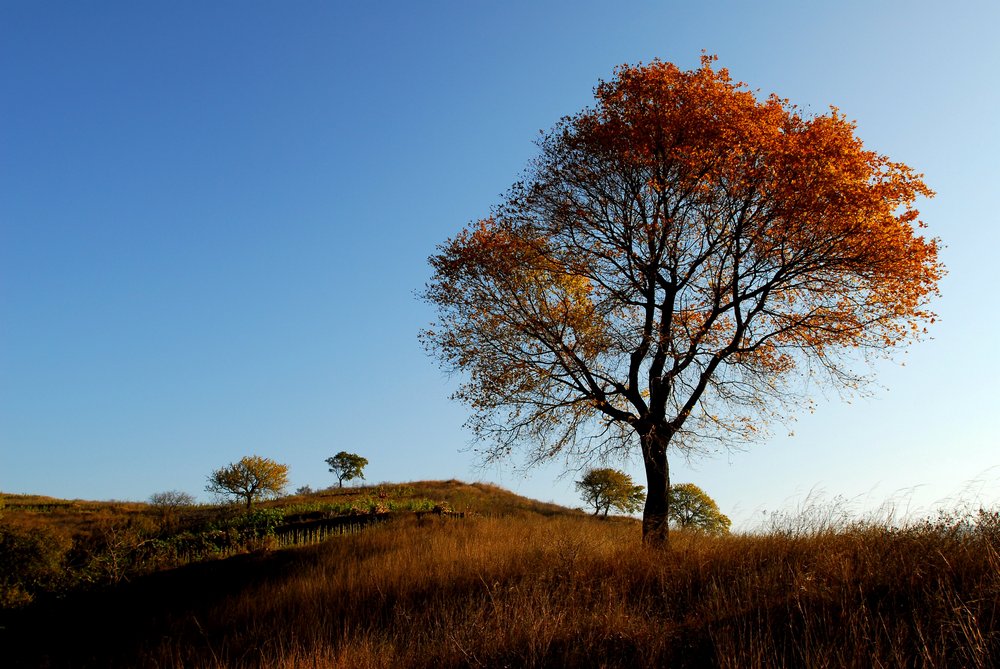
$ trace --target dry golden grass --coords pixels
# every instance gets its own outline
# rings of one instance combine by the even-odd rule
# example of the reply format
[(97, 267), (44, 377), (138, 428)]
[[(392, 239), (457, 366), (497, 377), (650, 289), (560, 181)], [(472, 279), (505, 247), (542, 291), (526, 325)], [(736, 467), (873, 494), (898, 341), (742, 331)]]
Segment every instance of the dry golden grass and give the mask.
[(521, 497), (496, 485), (480, 482), (468, 483), (452, 479), (447, 480), (410, 482), (400, 484), (388, 483), (327, 489), (304, 496), (294, 496), (266, 503), (272, 506), (284, 506), (291, 503), (320, 503), (346, 504), (353, 501), (382, 496), (401, 502), (426, 500), (445, 503), (455, 511), (494, 516), (527, 515), (542, 515), (547, 516), (576, 514), (576, 512), (561, 506)]
[[(82, 546), (106, 540), (109, 535), (128, 531), (145, 538), (186, 530), (198, 531), (211, 523), (216, 523), (244, 512), (242, 505), (198, 505), (175, 507), (159, 507), (143, 502), (67, 500), (37, 495), (0, 494), (0, 524), (24, 532), (41, 532)], [(259, 509), (279, 509), (293, 513), (305, 510), (322, 510), (331, 513), (344, 513), (353, 508), (364, 514), (372, 507), (399, 508), (401, 512), (423, 508), (428, 510), (439, 504), (453, 511), (484, 515), (564, 515), (575, 513), (559, 506), (526, 499), (496, 486), (484, 483), (466, 483), (450, 480), (331, 488), (306, 495), (294, 495), (261, 502), (254, 506)]]
[(133, 502), (66, 500), (36, 495), (20, 495), (2, 494), (2, 516), (4, 521), (25, 528), (45, 528), (70, 535), (80, 535), (92, 533), (94, 526), (110, 518), (128, 518), (151, 513), (150, 505)]
[[(674, 532), (668, 551), (642, 549), (638, 523), (625, 519), (602, 521), (580, 514), (522, 510), (509, 517), (405, 518), (309, 547), (244, 555), (155, 574), (109, 591), (71, 597), (59, 605), (29, 608), (5, 621), (13, 666), (218, 668), (253, 667), (780, 667), (988, 667), (1000, 665), (1000, 523), (996, 514), (958, 516), (898, 529), (873, 523), (717, 537)], [(504, 498), (511, 493), (442, 482), (468, 494)]]

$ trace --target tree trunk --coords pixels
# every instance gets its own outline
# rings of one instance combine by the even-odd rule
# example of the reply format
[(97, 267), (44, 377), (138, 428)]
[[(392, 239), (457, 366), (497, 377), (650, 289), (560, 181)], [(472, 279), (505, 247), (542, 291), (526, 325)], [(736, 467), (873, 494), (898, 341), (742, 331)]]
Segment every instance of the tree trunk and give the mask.
[(669, 470), (666, 454), (666, 449), (670, 437), (655, 428), (651, 429), (640, 435), (647, 485), (647, 494), (643, 512), (642, 531), (643, 541), (647, 546), (662, 547), (667, 545), (669, 528), (668, 522), (669, 500), (668, 496), (669, 484)]

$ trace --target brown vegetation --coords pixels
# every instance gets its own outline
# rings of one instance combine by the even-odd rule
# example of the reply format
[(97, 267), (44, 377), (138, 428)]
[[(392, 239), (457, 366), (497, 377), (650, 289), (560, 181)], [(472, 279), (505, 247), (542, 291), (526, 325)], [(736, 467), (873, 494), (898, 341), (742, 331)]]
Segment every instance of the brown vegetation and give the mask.
[[(528, 504), (509, 517), (468, 516), (462, 519), (411, 515), (305, 548), (258, 552), (157, 573), (103, 591), (86, 593), (8, 613), (0, 639), (13, 666), (302, 667), (904, 667), (990, 667), (1000, 659), (1000, 518), (994, 513), (967, 514), (900, 528), (872, 523), (812, 528), (787, 526), (759, 535), (712, 536), (679, 531), (668, 550), (639, 550), (641, 530), (637, 521), (618, 519), (608, 522)], [(472, 496), (515, 498), (504, 490), (443, 482), (430, 485)]]
[(164, 498), (190, 499), (175, 491), (152, 496), (152, 503), (72, 501), (29, 495), (6, 495), (5, 513), (0, 518), (0, 609), (23, 606), (38, 598), (61, 596), (69, 592), (130, 580), (143, 574), (205, 560), (225, 558), (250, 551), (308, 545), (410, 513), (511, 515), (568, 513), (563, 507), (527, 500), (490, 484), (433, 481), (399, 485), (336, 488), (260, 503), (254, 510), (242, 510), (234, 506), (200, 505), (164, 503)]

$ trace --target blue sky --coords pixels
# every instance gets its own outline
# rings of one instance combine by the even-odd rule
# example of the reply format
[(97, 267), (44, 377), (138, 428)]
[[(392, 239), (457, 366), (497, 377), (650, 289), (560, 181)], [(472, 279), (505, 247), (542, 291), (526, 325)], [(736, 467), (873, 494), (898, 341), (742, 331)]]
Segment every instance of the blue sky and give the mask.
[(862, 512), (892, 498), (919, 509), (964, 498), (1000, 502), (1000, 451), (996, 444), (1000, 364), (991, 349), (1000, 320), (994, 301), (1000, 229), (994, 198), (1000, 174), (998, 3), (992, 2), (504, 2), (148, 2), (42, 2), (7, 0), (0, 5), (0, 490), (89, 499), (144, 499), (157, 490), (178, 489), (201, 495), (209, 471), (253, 452), (290, 464), (293, 486), (332, 484), (323, 459), (342, 449), (368, 456), (370, 482), (453, 478), (495, 481), (528, 496), (574, 505), (580, 503), (561, 462), (523, 475), (517, 464), (479, 469), (464, 430), (465, 408), (447, 398), (455, 386), (420, 349), (415, 335), (434, 315), (413, 296), (430, 276), (426, 256), (467, 222), (486, 214), (533, 154), (536, 133), (590, 103), (593, 85), (619, 65), (658, 58), (694, 68), (703, 48), (750, 87), (789, 98), (810, 113), (838, 105), (868, 146), (923, 171), (938, 196), (920, 207), (931, 234), (942, 237), (947, 268), (933, 338), (881, 370), (874, 398), (845, 403), (834, 397), (751, 450), (686, 462), (675, 456), (673, 479), (699, 483), (744, 527), (768, 510), (796, 507), (811, 490), (845, 496)]

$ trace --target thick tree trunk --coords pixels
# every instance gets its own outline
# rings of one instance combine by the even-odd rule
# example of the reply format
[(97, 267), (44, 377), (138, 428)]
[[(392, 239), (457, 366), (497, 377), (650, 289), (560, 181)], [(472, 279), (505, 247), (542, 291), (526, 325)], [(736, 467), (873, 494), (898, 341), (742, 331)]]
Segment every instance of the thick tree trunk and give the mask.
[(666, 454), (669, 437), (659, 430), (653, 428), (640, 435), (647, 485), (647, 494), (643, 514), (642, 530), (643, 542), (648, 546), (661, 547), (667, 545), (669, 528), (668, 522), (669, 502), (668, 492), (669, 488), (669, 469)]

